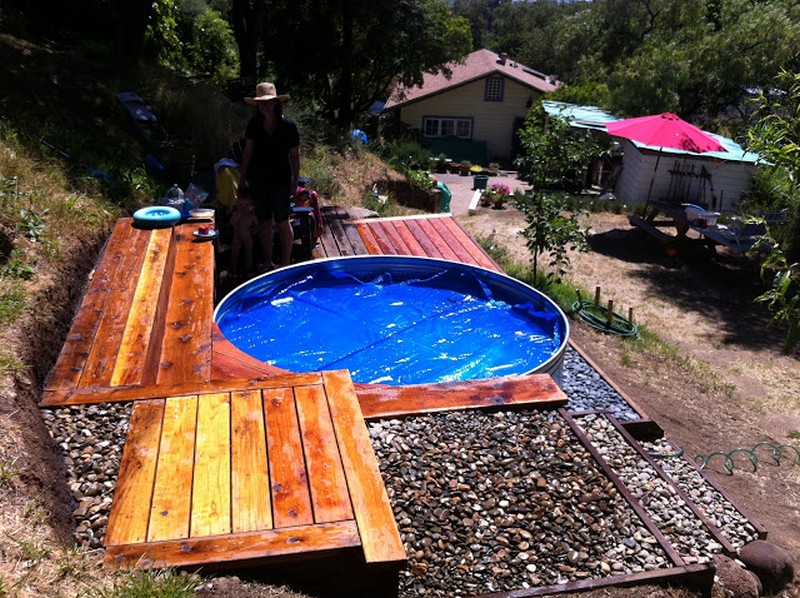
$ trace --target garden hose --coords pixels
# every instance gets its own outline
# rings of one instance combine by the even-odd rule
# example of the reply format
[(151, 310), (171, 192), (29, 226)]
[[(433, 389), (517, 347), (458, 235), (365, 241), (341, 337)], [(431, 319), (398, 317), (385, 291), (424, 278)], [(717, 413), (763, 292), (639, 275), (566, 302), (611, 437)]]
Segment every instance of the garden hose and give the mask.
[(780, 464), (784, 456), (784, 451), (789, 449), (789, 456), (793, 450), (798, 464), (800, 461), (800, 448), (792, 444), (777, 444), (765, 441), (758, 443), (751, 448), (737, 448), (728, 452), (720, 451), (713, 452), (706, 456), (699, 455), (695, 457), (695, 462), (702, 468), (707, 467), (710, 461), (716, 457), (722, 458), (726, 471), (731, 475), (736, 466), (734, 458), (737, 454), (744, 454), (748, 459), (753, 468), (753, 472), (757, 470), (759, 462), (757, 451), (763, 447), (768, 447), (770, 455), (776, 464)]
[(638, 336), (638, 327), (630, 320), (614, 312), (611, 313), (611, 317), (609, 322), (607, 310), (591, 301), (580, 299), (572, 304), (571, 311), (585, 322), (594, 328), (607, 333), (629, 338), (634, 338)]

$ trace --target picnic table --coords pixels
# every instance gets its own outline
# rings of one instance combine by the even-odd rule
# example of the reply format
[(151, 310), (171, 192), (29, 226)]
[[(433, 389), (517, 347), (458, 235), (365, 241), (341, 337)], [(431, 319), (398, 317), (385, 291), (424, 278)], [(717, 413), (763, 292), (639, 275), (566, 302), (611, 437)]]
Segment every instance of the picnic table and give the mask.
[[(658, 200), (648, 200), (644, 217), (631, 215), (627, 218), (631, 224), (665, 245), (673, 246), (677, 243), (699, 243), (713, 250), (719, 245), (740, 253), (745, 253), (757, 244), (766, 230), (764, 225), (746, 223), (734, 217), (730, 226), (716, 222), (720, 213), (708, 211), (701, 207), (691, 204), (669, 202)], [(674, 229), (675, 234), (669, 234), (661, 229)], [(690, 236), (690, 231), (694, 231), (695, 236)]]

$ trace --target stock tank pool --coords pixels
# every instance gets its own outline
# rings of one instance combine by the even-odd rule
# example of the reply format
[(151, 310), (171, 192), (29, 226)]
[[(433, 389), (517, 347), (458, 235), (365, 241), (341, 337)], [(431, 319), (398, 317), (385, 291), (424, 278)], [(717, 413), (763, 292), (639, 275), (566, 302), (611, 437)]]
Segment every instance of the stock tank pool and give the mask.
[(262, 275), (233, 290), (218, 304), (213, 317), (224, 336), (236, 347), (259, 360), (294, 373), (346, 368), (357, 383), (400, 385), (458, 381), (530, 373), (549, 373), (558, 383), (569, 332), (568, 320), (555, 303), (540, 292), (508, 276), (483, 268), (437, 259), (402, 256), (358, 256), (306, 262)]

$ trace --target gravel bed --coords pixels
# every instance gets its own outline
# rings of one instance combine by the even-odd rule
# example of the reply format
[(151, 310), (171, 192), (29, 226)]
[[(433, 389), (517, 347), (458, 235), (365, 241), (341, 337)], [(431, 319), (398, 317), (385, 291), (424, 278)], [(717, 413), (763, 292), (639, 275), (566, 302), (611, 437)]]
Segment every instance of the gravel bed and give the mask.
[(76, 522), (75, 538), (79, 545), (94, 548), (101, 547), (105, 533), (132, 406), (130, 403), (106, 403), (102, 404), (42, 410), (43, 418), (51, 436), (62, 452), (68, 475), (67, 483), (74, 497), (73, 512)]
[(655, 457), (664, 471), (670, 476), (725, 536), (736, 549), (758, 538), (758, 532), (746, 517), (698, 471), (696, 467), (670, 443), (662, 438), (656, 441), (641, 443), (648, 453)]
[(677, 493), (674, 487), (661, 477), (655, 468), (631, 446), (605, 416), (587, 415), (575, 419), (605, 460), (637, 499), (660, 530), (687, 564), (704, 563), (711, 561), (714, 555), (722, 552), (723, 546), (715, 540), (708, 529)]
[(405, 597), (468, 596), (656, 569), (671, 566), (663, 549), (584, 448), (562, 417), (554, 412), (523, 411), (488, 413), (480, 411), (465, 411), (372, 422), (368, 426), (410, 565), (401, 575), (400, 594)]
[(562, 374), (562, 389), (569, 398), (567, 409), (574, 412), (604, 409), (609, 411), (615, 418), (622, 421), (637, 420), (641, 419), (639, 415), (617, 391), (607, 383), (593, 367), (576, 351), (568, 345), (566, 352)]

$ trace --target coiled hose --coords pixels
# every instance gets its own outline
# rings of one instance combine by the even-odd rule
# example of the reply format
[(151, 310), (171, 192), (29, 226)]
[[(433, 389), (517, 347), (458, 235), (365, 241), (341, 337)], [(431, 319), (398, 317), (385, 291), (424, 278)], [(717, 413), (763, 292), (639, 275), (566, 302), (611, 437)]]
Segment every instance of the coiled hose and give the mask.
[(633, 338), (638, 336), (638, 328), (633, 322), (617, 313), (612, 311), (610, 321), (609, 320), (607, 310), (591, 301), (580, 299), (572, 304), (571, 311), (582, 320), (594, 328), (607, 333), (629, 338)]
[(777, 444), (765, 441), (758, 443), (751, 448), (737, 448), (728, 452), (720, 451), (713, 452), (706, 456), (699, 455), (695, 457), (695, 461), (701, 468), (705, 468), (713, 458), (718, 457), (723, 459), (723, 463), (728, 474), (732, 474), (736, 465), (734, 459), (736, 455), (741, 454), (745, 455), (749, 460), (754, 472), (757, 468), (759, 463), (757, 452), (761, 447), (766, 447), (769, 453), (776, 464), (780, 464), (784, 457), (784, 451), (789, 451), (790, 457), (793, 450), (796, 463), (800, 463), (800, 450), (797, 446), (790, 444)]

